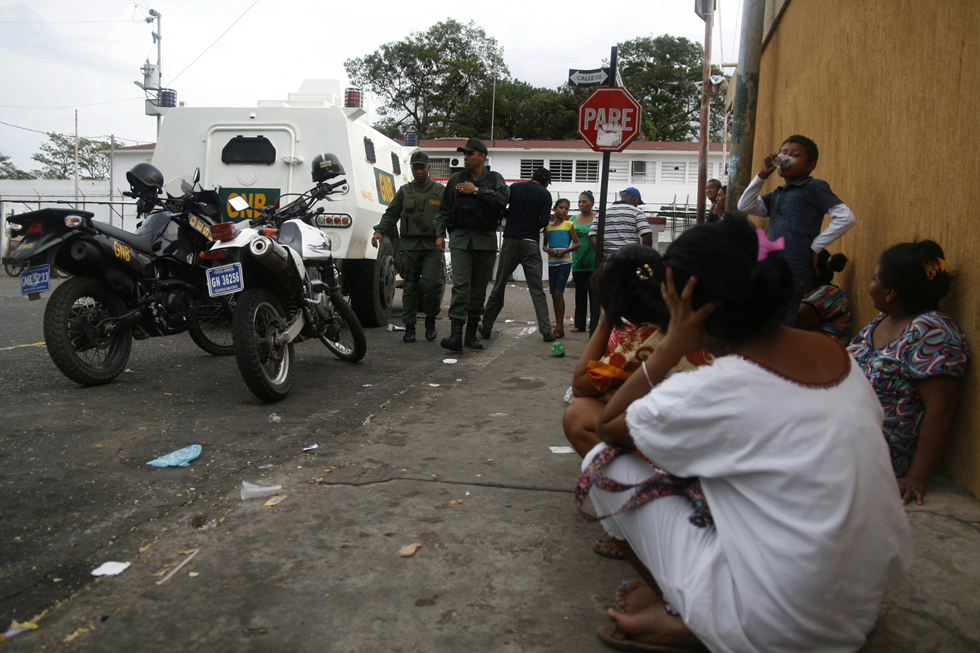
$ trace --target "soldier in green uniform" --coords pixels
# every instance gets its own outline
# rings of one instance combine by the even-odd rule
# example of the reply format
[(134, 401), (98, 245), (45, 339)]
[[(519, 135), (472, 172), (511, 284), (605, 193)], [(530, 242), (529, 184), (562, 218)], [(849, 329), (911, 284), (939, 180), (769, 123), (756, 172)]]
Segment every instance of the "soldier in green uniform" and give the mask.
[[(449, 310), (451, 321), (451, 335), (441, 341), (441, 347), (454, 351), (462, 351), (464, 342), (466, 346), (475, 349), (484, 349), (476, 334), (484, 309), (484, 301), (496, 258), (497, 244), (496, 232), (509, 198), (509, 189), (501, 175), (488, 169), (485, 164), (488, 151), (484, 143), (477, 138), (470, 138), (464, 146), (456, 149), (464, 154), (464, 171), (452, 175), (447, 184), (435, 223), (436, 245), (443, 252), (448, 231), (453, 275), (452, 299)], [(465, 341), (463, 335), (464, 323), (466, 328)]]
[(402, 186), (374, 229), (372, 244), (376, 249), (386, 233), (396, 241), (395, 226), (399, 224), (400, 238), (399, 255), (401, 262), (401, 272), (404, 278), (402, 320), (406, 327), (403, 342), (414, 343), (416, 339), (416, 324), (420, 289), (425, 315), (425, 336), (430, 342), (437, 337), (435, 321), (439, 312), (444, 283), (444, 253), (437, 248), (434, 220), (441, 203), (445, 188), (442, 184), (429, 178), (429, 157), (420, 151), (414, 153), (410, 159), (413, 181)]

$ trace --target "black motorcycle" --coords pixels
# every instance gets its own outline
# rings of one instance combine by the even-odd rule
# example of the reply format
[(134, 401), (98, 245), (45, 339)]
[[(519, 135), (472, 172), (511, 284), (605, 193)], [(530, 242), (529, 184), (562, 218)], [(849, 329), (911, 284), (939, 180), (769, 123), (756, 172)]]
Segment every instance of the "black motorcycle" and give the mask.
[(124, 194), (137, 199), (137, 212), (146, 218), (133, 233), (93, 220), (91, 212), (69, 209), (48, 208), (8, 218), (19, 230), (23, 237), (10, 259), (30, 265), (21, 275), (21, 291), (33, 300), (49, 289), (53, 269), (73, 275), (54, 290), (47, 304), (43, 322), (46, 345), (53, 362), (70, 379), (84, 385), (107, 384), (125, 369), (135, 339), (170, 335), (188, 331), (199, 348), (214, 355), (233, 355), (232, 323), (235, 295), (211, 298), (206, 287), (205, 272), (212, 264), (207, 250), (211, 241), (210, 230), (223, 210), (217, 193), (199, 188), (199, 171), (195, 172), (192, 183), (182, 182), (183, 196), (162, 196), (164, 179), (158, 169), (143, 162), (126, 174), (132, 190)]

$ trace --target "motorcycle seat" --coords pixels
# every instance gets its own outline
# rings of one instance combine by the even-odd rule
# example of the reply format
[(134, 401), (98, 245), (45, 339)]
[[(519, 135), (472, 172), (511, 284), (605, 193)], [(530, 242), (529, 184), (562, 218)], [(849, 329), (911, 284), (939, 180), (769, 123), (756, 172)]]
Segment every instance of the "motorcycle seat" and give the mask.
[(99, 221), (92, 221), (92, 226), (99, 232), (104, 235), (111, 237), (128, 245), (139, 251), (146, 253), (151, 253), (151, 248), (153, 240), (153, 234), (148, 234), (138, 235)]

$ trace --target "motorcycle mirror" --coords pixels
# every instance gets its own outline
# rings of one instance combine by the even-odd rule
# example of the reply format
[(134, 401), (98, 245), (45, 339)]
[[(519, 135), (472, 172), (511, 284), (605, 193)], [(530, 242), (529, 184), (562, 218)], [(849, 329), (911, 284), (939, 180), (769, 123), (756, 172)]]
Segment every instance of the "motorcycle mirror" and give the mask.
[(242, 211), (250, 208), (248, 202), (240, 196), (235, 196), (230, 198), (229, 198), (228, 202), (232, 209), (236, 211)]
[(195, 169), (192, 180), (192, 184), (197, 184), (200, 180), (201, 174), (200, 169), (199, 167)]

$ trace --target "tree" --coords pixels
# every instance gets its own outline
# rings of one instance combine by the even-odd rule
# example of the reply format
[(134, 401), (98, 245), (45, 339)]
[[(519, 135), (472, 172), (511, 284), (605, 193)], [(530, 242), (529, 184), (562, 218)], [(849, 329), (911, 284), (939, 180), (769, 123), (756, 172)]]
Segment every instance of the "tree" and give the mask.
[[(689, 141), (699, 136), (701, 95), (695, 83), (701, 81), (703, 73), (703, 48), (700, 44), (681, 37), (664, 35), (657, 37), (641, 37), (619, 44), (618, 61), (625, 86), (644, 108), (642, 130), (647, 140)], [(724, 103), (723, 95), (712, 99), (712, 115), (710, 129), (710, 138), (720, 140)], [(713, 67), (712, 74), (721, 74), (721, 69)]]
[(363, 57), (346, 60), (344, 67), (352, 83), (381, 97), (384, 101), (378, 112), (384, 117), (377, 126), (388, 134), (408, 131), (412, 127), (421, 139), (457, 135), (457, 131), (466, 127), (459, 117), (476, 95), (492, 87), (494, 78), (505, 79), (510, 75), (497, 42), (472, 22), (466, 25), (450, 19), (435, 25), (423, 32), (412, 33), (405, 40), (384, 44), (376, 51)]
[(2, 152), (0, 152), (0, 179), (30, 179), (34, 178), (32, 174), (26, 171), (21, 170), (11, 161), (9, 156)]
[[(40, 145), (40, 151), (31, 156), (33, 160), (42, 164), (43, 168), (32, 172), (35, 177), (49, 179), (66, 179), (73, 178), (75, 173), (75, 141), (73, 136), (48, 132), (49, 143)], [(88, 179), (104, 179), (108, 177), (110, 163), (108, 155), (100, 151), (109, 149), (109, 143), (80, 137), (78, 140), (79, 176)]]

